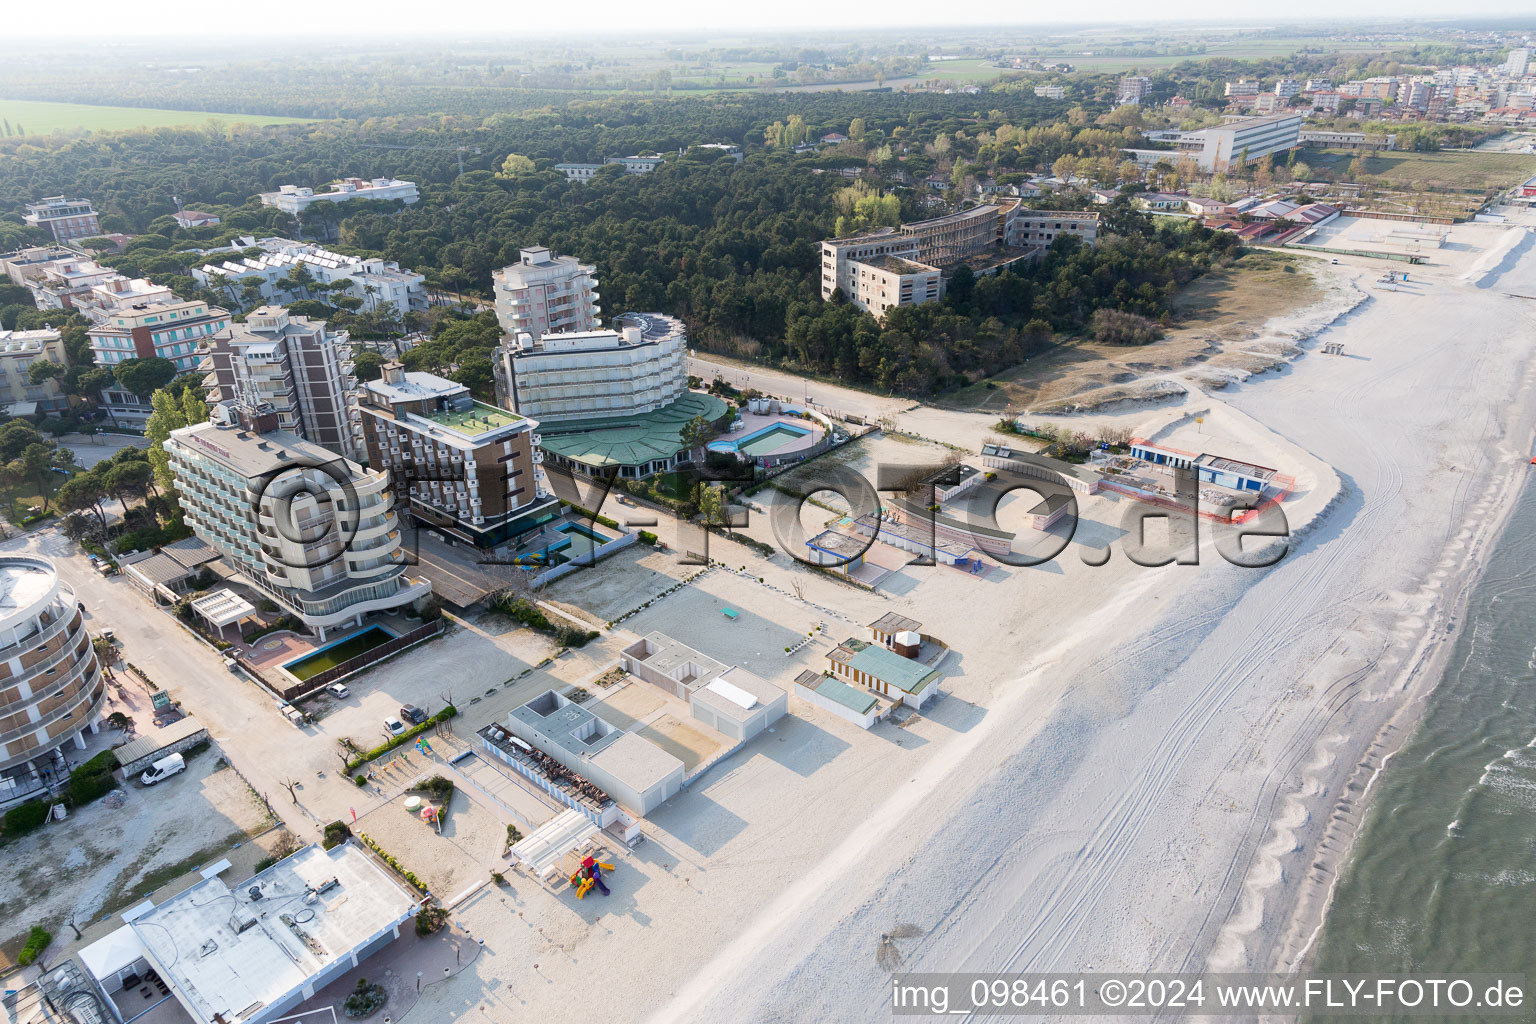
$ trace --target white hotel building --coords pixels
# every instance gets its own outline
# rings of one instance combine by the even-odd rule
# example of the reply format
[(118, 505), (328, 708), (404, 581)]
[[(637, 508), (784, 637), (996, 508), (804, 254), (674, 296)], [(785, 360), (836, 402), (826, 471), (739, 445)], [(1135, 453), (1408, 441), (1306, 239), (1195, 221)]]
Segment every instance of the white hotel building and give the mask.
[(284, 431), (257, 433), (239, 426), (229, 404), (214, 407), (215, 421), (175, 430), (165, 443), (188, 526), (274, 601), (323, 637), (338, 627), (360, 626), (366, 613), (400, 608), (427, 596), (431, 589), (427, 581), (407, 577), (388, 474), (366, 469)]
[(522, 248), (519, 262), (493, 272), (495, 305), (499, 323), (508, 336), (515, 338), (520, 334), (529, 334), (536, 340), (547, 332), (590, 331), (598, 327), (599, 295), (596, 289), (595, 267), (583, 264), (572, 256), (559, 256), (545, 246)]
[(296, 216), (318, 202), (342, 202), (359, 199), (389, 201), (398, 200), (408, 205), (418, 201), (419, 195), (416, 184), (410, 181), (382, 177), (373, 179), (347, 178), (333, 183), (331, 191), (317, 192), (310, 187), (283, 184), (277, 191), (258, 194), (262, 203)]
[(555, 422), (648, 413), (675, 401), (687, 391), (686, 332), (682, 321), (658, 314), (628, 314), (615, 320), (617, 329), (544, 334), (540, 339), (524, 333), (496, 348), (493, 357), (499, 404), (524, 416)]
[(288, 276), (296, 266), (303, 266), (316, 284), (331, 285), (348, 281), (346, 293), (363, 301), (365, 311), (392, 307), (398, 315), (428, 306), (424, 275), (403, 269), (397, 262), (339, 254), (315, 244), (274, 236), (255, 243), (265, 252), (257, 257), (239, 257), (191, 269), (191, 274), (200, 284), (215, 291), (224, 290), (231, 302), (243, 303), (245, 282), (258, 281), (263, 302), (286, 303), (306, 297), (288, 282)]

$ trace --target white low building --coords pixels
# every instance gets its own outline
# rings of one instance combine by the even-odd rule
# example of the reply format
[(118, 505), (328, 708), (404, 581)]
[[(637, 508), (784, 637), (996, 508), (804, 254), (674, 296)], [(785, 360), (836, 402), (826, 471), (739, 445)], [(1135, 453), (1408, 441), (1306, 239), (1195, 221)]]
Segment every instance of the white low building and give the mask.
[(424, 275), (401, 268), (397, 262), (376, 258), (350, 256), (334, 252), (317, 245), (279, 237), (263, 238), (255, 245), (265, 251), (260, 256), (235, 258), (192, 268), (191, 274), (200, 284), (227, 297), (233, 303), (248, 305), (246, 283), (257, 281), (262, 302), (285, 303), (308, 297), (307, 287), (293, 282), (297, 267), (317, 286), (324, 286), (327, 295), (335, 295), (336, 286), (345, 285), (341, 291), (362, 301), (364, 310), (392, 308), (399, 316), (412, 309), (425, 309), (428, 301)]
[(318, 202), (342, 202), (360, 199), (390, 201), (398, 200), (406, 204), (413, 204), (420, 199), (416, 184), (410, 181), (383, 177), (374, 179), (347, 178), (333, 183), (330, 191), (317, 192), (311, 187), (284, 184), (277, 191), (258, 194), (262, 203), (296, 216)]
[(316, 845), (306, 847), (232, 888), (217, 876), (219, 869), (230, 870), (227, 859), (204, 872), (204, 880), (157, 905), (142, 904), (123, 915), (128, 924), (80, 951), (80, 958), (122, 1020), (146, 1008), (136, 989), (149, 984), (150, 972), (193, 1021), (227, 1024), (260, 1024), (285, 1017), (295, 1007), (393, 943), (418, 910), (417, 897), (350, 841), (327, 851)]

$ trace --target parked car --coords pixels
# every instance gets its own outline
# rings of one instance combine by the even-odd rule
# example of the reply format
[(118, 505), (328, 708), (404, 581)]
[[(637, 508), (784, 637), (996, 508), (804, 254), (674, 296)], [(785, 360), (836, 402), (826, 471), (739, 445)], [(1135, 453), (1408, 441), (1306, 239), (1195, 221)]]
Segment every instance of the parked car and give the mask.
[(406, 730), (405, 725), (398, 719), (392, 716), (384, 718), (384, 726), (392, 735), (397, 736), (403, 734)]
[(1331, 265), (1339, 265), (1341, 261), (1334, 257), (1331, 261)]
[(425, 723), (427, 719), (425, 712), (413, 705), (408, 704), (401, 707), (399, 711), (400, 717), (414, 725), (419, 725)]
[(238, 667), (238, 663), (235, 658), (226, 656), (223, 660), (223, 664), (228, 671), (233, 672), (237, 671)]
[(103, 628), (99, 633), (100, 637), (109, 643), (115, 645), (115, 631), (111, 628)]
[(96, 569), (102, 576), (111, 576), (115, 574), (117, 570), (113, 564), (109, 561), (101, 560), (94, 564)]
[(184, 770), (186, 766), (183, 754), (176, 753), (153, 763), (140, 777), (141, 783), (146, 786), (152, 785)]
[(349, 697), (350, 693), (349, 689), (344, 685), (340, 683), (334, 683), (326, 686), (326, 691), (334, 697), (341, 699)]

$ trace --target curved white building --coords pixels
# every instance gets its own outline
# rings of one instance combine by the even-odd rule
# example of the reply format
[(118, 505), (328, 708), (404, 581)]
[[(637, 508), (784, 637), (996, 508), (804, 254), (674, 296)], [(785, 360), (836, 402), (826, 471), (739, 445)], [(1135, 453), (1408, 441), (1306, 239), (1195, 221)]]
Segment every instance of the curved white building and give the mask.
[(44, 785), (45, 775), (67, 775), (63, 747), (84, 748), (83, 731), (95, 732), (105, 696), (103, 677), (73, 591), (61, 581), (52, 563), (43, 557), (5, 556), (0, 557), (0, 806), (29, 796)]
[(387, 474), (367, 469), (284, 431), (261, 432), (210, 422), (175, 430), (165, 443), (188, 525), (245, 576), (322, 637), (336, 627), (362, 624), (364, 614), (406, 606), (430, 593), (430, 583), (405, 576), (405, 559)]
[(616, 329), (550, 333), (537, 337), (524, 333), (503, 342), (492, 355), (500, 404), (521, 414), (541, 420), (564, 421), (639, 414), (654, 411), (680, 398), (687, 390), (687, 341), (685, 325), (678, 319), (654, 313), (629, 313), (614, 319)]

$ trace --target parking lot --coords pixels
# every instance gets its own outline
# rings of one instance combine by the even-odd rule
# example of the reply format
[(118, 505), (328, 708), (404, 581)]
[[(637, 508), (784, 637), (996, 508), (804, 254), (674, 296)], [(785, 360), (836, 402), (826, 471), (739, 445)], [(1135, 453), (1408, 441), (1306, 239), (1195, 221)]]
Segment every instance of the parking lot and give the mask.
[(174, 877), (217, 858), (230, 847), (267, 828), (274, 819), (239, 775), (224, 764), (217, 750), (210, 748), (189, 757), (185, 771), (148, 788), (131, 779), (120, 792), (122, 803), (114, 794), (75, 810), (63, 821), (55, 821), (5, 844), (6, 870), (0, 878), (0, 944), (12, 955), (31, 925), (42, 924), (62, 940), (72, 935), (65, 923), (72, 918), (82, 927), (108, 913), (127, 906)]

